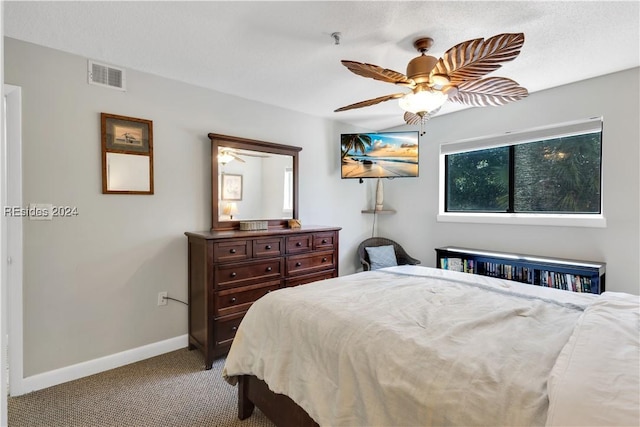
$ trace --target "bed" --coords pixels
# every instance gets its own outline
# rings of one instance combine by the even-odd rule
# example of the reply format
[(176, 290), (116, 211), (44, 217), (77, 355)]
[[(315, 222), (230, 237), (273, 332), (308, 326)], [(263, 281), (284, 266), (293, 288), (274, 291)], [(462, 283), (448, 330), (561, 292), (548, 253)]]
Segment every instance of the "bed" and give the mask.
[(605, 291), (602, 295), (576, 293), (476, 275), (417, 266), (400, 266), (348, 275), (270, 293), (253, 304), (240, 325), (222, 371), (229, 384), (238, 384), (239, 418), (249, 417), (255, 404), (278, 426), (416, 426), (472, 425), (623, 426), (640, 424), (640, 315), (638, 296)]

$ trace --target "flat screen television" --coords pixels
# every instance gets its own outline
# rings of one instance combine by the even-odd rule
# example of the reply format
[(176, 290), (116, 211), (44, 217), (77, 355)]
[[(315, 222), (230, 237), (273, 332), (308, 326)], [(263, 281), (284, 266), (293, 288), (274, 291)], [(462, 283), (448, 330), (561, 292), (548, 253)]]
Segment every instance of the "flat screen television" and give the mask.
[(417, 177), (419, 170), (419, 131), (400, 131), (398, 132), (378, 132), (341, 134), (341, 178), (345, 179), (354, 178), (388, 178)]

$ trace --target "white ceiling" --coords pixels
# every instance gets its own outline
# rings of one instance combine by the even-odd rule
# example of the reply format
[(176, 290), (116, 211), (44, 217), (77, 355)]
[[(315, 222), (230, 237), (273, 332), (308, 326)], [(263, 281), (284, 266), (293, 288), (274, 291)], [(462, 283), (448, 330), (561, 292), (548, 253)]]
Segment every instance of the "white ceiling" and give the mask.
[[(421, 36), (430, 36), (436, 41), (429, 54), (438, 57), (455, 44), (474, 38), (487, 38), (500, 33), (524, 32), (526, 41), (519, 57), (489, 75), (512, 78), (531, 92), (639, 66), (640, 10), (638, 1), (549, 1), (421, 1), (417, 2), (397, 1), (297, 1), (273, 2), (222, 1), (62, 2), (4, 1), (4, 34), (10, 37), (69, 52), (114, 65), (146, 72), (281, 107), (377, 130), (403, 124), (402, 113), (396, 100), (348, 112), (333, 113), (337, 107), (399, 91), (393, 85), (355, 75), (340, 64), (342, 59), (371, 63), (405, 73), (408, 61), (419, 54), (412, 47), (413, 40)], [(458, 109), (450, 102), (441, 111), (440, 115)], [(334, 45), (333, 32), (342, 32), (341, 43)]]

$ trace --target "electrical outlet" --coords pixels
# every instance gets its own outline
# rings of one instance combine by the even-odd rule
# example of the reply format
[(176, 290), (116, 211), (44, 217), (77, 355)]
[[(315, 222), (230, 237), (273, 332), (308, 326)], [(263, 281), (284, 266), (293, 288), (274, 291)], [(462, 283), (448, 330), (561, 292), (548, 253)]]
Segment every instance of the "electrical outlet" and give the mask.
[(168, 293), (166, 292), (159, 292), (158, 294), (158, 298), (157, 302), (158, 306), (167, 305), (167, 297)]

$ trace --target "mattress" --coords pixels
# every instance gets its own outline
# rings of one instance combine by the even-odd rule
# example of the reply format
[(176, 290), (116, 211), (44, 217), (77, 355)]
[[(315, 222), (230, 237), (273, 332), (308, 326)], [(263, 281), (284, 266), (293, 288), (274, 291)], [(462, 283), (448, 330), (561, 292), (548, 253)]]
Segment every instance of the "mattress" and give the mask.
[[(592, 345), (602, 339), (611, 345), (606, 326), (584, 332), (594, 341), (580, 353), (570, 349), (579, 347), (581, 329), (601, 321), (602, 311), (592, 309), (610, 297), (576, 293), (518, 283), (511, 281), (419, 266), (399, 266), (380, 270), (359, 273), (272, 292), (254, 303), (240, 325), (224, 367), (223, 376), (230, 384), (235, 384), (237, 375), (250, 374), (264, 380), (272, 391), (289, 396), (322, 426), (477, 425), (561, 425), (569, 420), (566, 415), (583, 405), (601, 403), (600, 394), (575, 395), (565, 387), (572, 382), (583, 383), (594, 374), (594, 364), (604, 371), (603, 380), (611, 368), (608, 362), (579, 364)], [(637, 419), (637, 403), (633, 406), (634, 395), (629, 393), (635, 383), (637, 396), (638, 372), (629, 367), (638, 359), (638, 343), (630, 339), (621, 344), (625, 362), (620, 368), (626, 371), (625, 398), (620, 403), (627, 415), (618, 420), (610, 416), (611, 425)], [(605, 393), (605, 384), (596, 384)], [(623, 312), (634, 311), (626, 305)]]

